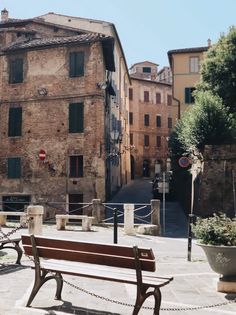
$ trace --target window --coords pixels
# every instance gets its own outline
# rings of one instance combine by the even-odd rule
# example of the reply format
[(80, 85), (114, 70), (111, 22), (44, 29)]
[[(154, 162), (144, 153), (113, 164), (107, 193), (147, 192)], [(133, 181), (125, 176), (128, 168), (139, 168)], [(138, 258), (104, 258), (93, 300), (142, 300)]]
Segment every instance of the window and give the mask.
[(22, 83), (23, 81), (23, 59), (21, 58), (16, 58), (18, 59), (10, 60), (9, 67), (9, 83), (13, 84), (16, 83)]
[(84, 52), (71, 52), (70, 55), (70, 61), (69, 68), (70, 68), (69, 72), (69, 76), (72, 77), (79, 77), (84, 75)]
[(170, 106), (172, 105), (172, 96), (171, 95), (167, 95), (167, 105)]
[(69, 176), (74, 178), (75, 177), (83, 177), (83, 156), (81, 155), (77, 156), (70, 156), (70, 171)]
[(17, 157), (13, 157), (15, 158), (8, 158), (7, 165), (8, 163), (8, 178), (10, 179), (14, 179), (21, 178), (21, 158)]
[(149, 102), (149, 91), (144, 91), (144, 102)]
[(156, 139), (156, 145), (158, 148), (161, 147), (161, 136), (157, 136)]
[(195, 89), (196, 88), (190, 87), (186, 88), (185, 89), (185, 102), (186, 104), (190, 104), (194, 103), (194, 98), (193, 93)]
[(156, 116), (156, 127), (161, 127), (161, 116), (157, 115), (159, 116)]
[(8, 136), (10, 137), (21, 136), (22, 134), (22, 108), (20, 107), (16, 107), (18, 108), (10, 108), (9, 111), (8, 129)]
[(190, 73), (199, 73), (200, 68), (199, 57), (190, 57), (189, 61), (189, 65)]
[(69, 104), (69, 133), (82, 133), (84, 130), (84, 121), (83, 123), (84, 117), (84, 108), (83, 103), (73, 103)]
[(172, 118), (168, 117), (168, 128), (172, 128)]
[(130, 145), (133, 145), (133, 133), (130, 133)]
[(129, 88), (129, 100), (133, 100), (133, 89), (131, 88)]
[(161, 104), (161, 94), (160, 93), (156, 93), (156, 104)]
[(149, 116), (150, 115), (146, 114), (144, 116), (144, 124), (145, 126), (149, 126)]
[(133, 112), (129, 112), (129, 124), (132, 125), (133, 123)]
[(149, 136), (148, 135), (144, 135), (144, 145), (145, 147), (149, 146)]
[(143, 73), (151, 73), (151, 68), (149, 67), (143, 67)]

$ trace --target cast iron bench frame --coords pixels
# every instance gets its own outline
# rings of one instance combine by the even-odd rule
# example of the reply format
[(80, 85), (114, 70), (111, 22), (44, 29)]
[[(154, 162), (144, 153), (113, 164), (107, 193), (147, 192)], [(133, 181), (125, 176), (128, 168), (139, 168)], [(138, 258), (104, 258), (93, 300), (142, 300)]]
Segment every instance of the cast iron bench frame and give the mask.
[[(82, 242), (74, 240), (62, 239), (42, 236), (26, 235), (22, 235), (22, 243), (26, 254), (34, 258), (35, 279), (33, 287), (26, 306), (30, 305), (41, 287), (47, 280), (55, 279), (57, 284), (55, 299), (61, 300), (61, 295), (63, 284), (62, 274), (66, 274), (83, 277), (130, 284), (136, 285), (137, 289), (136, 300), (132, 315), (138, 314), (144, 301), (153, 294), (155, 300), (154, 315), (159, 315), (161, 300), (161, 296), (160, 287), (165, 286), (173, 280), (173, 277), (158, 277), (145, 271), (155, 272), (155, 258), (152, 249), (146, 248), (139, 248), (136, 246), (122, 246), (114, 244), (109, 244)], [(130, 268), (125, 270), (124, 268)]]
[(22, 257), (23, 251), (20, 246), (19, 243), (21, 240), (20, 236), (19, 238), (7, 239), (1, 239), (0, 242), (0, 250), (5, 249), (12, 249), (16, 250), (17, 254), (17, 257), (16, 264), (21, 264), (21, 262), (20, 262)]

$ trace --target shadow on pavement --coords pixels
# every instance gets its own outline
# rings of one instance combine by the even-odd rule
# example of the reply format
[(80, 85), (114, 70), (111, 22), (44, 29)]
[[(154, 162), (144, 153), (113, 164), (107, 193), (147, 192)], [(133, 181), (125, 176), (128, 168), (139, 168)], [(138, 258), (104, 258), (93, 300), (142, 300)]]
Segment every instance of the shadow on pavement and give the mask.
[(39, 309), (47, 311), (48, 312), (44, 314), (47, 315), (56, 315), (57, 310), (58, 311), (63, 312), (68, 314), (87, 315), (121, 315), (118, 313), (113, 313), (104, 311), (100, 311), (92, 309), (88, 309), (86, 308), (73, 306), (71, 302), (65, 301), (63, 301), (63, 304), (59, 306), (53, 306), (49, 308), (41, 308), (37, 307), (37, 309)]

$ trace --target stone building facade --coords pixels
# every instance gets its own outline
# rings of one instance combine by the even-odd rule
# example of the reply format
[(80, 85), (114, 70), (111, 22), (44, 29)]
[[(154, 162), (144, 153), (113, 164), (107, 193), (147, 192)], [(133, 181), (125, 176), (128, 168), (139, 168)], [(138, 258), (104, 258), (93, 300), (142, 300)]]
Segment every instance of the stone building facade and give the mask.
[[(90, 202), (94, 198), (105, 200), (112, 194), (112, 190), (125, 183), (124, 179), (129, 180), (129, 165), (126, 150), (121, 159), (120, 154), (116, 154), (116, 164), (111, 158), (114, 154), (111, 124), (112, 116), (116, 117), (112, 109), (115, 98), (120, 96), (114, 83), (113, 75), (116, 69), (114, 54), (114, 42), (118, 39), (106, 35), (48, 22), (40, 18), (25, 20), (10, 19), (5, 14), (0, 26), (1, 54), (0, 58), (1, 72), (0, 78), (1, 84), (0, 130), (1, 134), (0, 173), (0, 190), (3, 208), (22, 210), (24, 204), (31, 202), (47, 205), (47, 216), (51, 216), (58, 209), (73, 210), (73, 203)], [(113, 188), (107, 184), (116, 175), (117, 187)], [(123, 118), (123, 111), (118, 110), (120, 121), (127, 118), (127, 109)], [(122, 124), (117, 123), (115, 127), (121, 134)], [(123, 145), (116, 141), (115, 146)], [(127, 129), (123, 131), (128, 133)]]
[(203, 154), (200, 156), (198, 155), (194, 157), (191, 171), (193, 176), (193, 213), (200, 216), (208, 216), (218, 212), (223, 212), (232, 217), (236, 216), (236, 197), (235, 193), (236, 179), (236, 145), (206, 145)]
[(157, 81), (157, 65), (147, 61), (143, 63), (138, 63), (132, 66), (130, 71), (131, 75), (132, 85), (129, 90), (130, 108), (129, 118), (130, 128), (130, 140), (131, 162), (132, 177), (139, 176), (149, 176), (153, 177), (155, 173), (159, 173), (167, 168), (167, 164), (169, 163), (168, 146), (168, 137), (173, 126), (172, 113), (172, 103), (171, 84), (167, 83), (161, 83)]

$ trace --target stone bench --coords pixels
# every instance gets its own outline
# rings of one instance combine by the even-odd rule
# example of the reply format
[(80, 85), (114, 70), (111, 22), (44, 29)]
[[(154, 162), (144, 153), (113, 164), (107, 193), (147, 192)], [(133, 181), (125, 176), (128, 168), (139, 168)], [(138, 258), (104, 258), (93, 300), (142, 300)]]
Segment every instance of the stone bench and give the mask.
[(68, 214), (64, 214), (62, 215), (56, 215), (56, 222), (57, 230), (65, 230), (66, 225), (70, 219), (81, 220), (82, 220), (82, 230), (85, 231), (89, 231), (91, 230), (92, 222), (94, 219), (94, 217), (85, 215), (76, 215)]
[(26, 221), (27, 217), (27, 213), (23, 212), (6, 211), (0, 211), (0, 226), (2, 226), (6, 225), (7, 217), (8, 216), (19, 216), (20, 218), (20, 224), (24, 224)]

